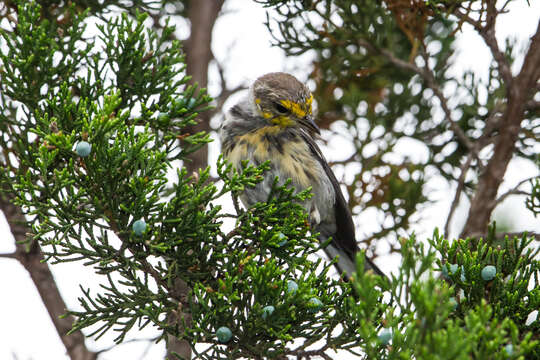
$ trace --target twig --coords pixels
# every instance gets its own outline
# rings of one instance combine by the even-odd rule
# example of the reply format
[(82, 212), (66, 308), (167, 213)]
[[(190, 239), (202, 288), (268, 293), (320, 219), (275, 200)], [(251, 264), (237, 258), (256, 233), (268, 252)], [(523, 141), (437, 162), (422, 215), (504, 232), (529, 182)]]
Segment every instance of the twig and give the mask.
[[(478, 138), (476, 143), (479, 149), (483, 148), (492, 142), (495, 138), (491, 136), (494, 131), (499, 128), (502, 123), (502, 112), (504, 109), (504, 103), (500, 102), (496, 102), (491, 112), (488, 116), (485, 121), (485, 127), (483, 130), (482, 135)], [(479, 169), (482, 170), (482, 168)]]
[[(495, 239), (500, 240), (501, 240), (507, 237), (512, 238), (516, 237), (520, 238), (521, 236), (522, 238), (525, 233), (527, 238), (534, 238), (536, 242), (537, 241), (540, 241), (540, 233), (524, 231), (520, 232), (504, 232), (495, 234)], [(488, 235), (484, 233), (473, 233), (469, 235), (466, 236), (473, 238), (486, 238)]]
[(537, 110), (539, 110), (540, 108), (540, 101), (534, 100), (535, 99), (528, 101), (526, 104), (526, 109), (530, 111)]
[(445, 236), (449, 236), (449, 230), (452, 218), (459, 202), (461, 194), (464, 188), (465, 181), (466, 175), (471, 164), (472, 160), (472, 154), (469, 154), (464, 164), (460, 168), (460, 172), (461, 170), (460, 176), (458, 180), (458, 185), (451, 206), (445, 226), (444, 231)]
[(140, 260), (144, 270), (150, 274), (154, 279), (156, 282), (156, 284), (162, 286), (162, 287), (167, 290), (171, 290), (168, 284), (167, 283), (153, 267), (145, 258), (141, 258)]
[(519, 187), (526, 183), (539, 177), (540, 176), (536, 175), (525, 179), (521, 181), (512, 189), (506, 192), (500, 196), (495, 200), (495, 206), (499, 204), (505, 200), (508, 196), (513, 195), (530, 195), (529, 193), (524, 191), (518, 190)]
[(523, 231), (525, 232), (516, 232), (502, 233), (496, 234), (496, 238), (501, 239), (506, 237), (507, 236), (510, 238), (518, 237), (522, 237), (526, 232), (526, 238), (534, 238), (536, 241), (540, 241), (540, 233)]
[[(13, 200), (14, 194), (7, 192), (0, 196), (0, 208), (3, 212), (9, 225), (15, 241), (16, 250), (13, 257), (17, 259), (28, 272), (51, 319), (60, 338), (66, 349), (67, 353), (71, 360), (96, 360), (96, 354), (87, 349), (84, 342), (85, 338), (82, 332), (78, 330), (68, 335), (68, 332), (72, 329), (75, 318), (70, 315), (64, 316), (67, 307), (61, 296), (56, 283), (47, 263), (43, 261), (44, 257), (40, 247), (37, 241), (32, 241), (27, 248), (25, 242), (27, 239), (27, 234), (30, 230), (24, 215), (19, 207), (13, 204)], [(2, 257), (8, 258), (12, 258), (11, 254), (2, 254)]]
[(14, 259), (17, 260), (17, 258), (16, 253), (12, 252), (14, 253), (0, 253), (0, 258)]
[(478, 156), (476, 147), (470, 139), (466, 135), (456, 122), (452, 120), (451, 115), (452, 114), (446, 99), (441, 90), (428, 65), (429, 61), (429, 57), (427, 53), (423, 47), (422, 52), (425, 64), (423, 73), (424, 75), (424, 79), (427, 81), (428, 85), (432, 90), (441, 103), (441, 106), (445, 114), (446, 120), (449, 125), (451, 129), (461, 141), (469, 150), (478, 161), (480, 164), (480, 160)]
[(486, 44), (489, 48), (499, 68), (500, 73), (508, 87), (512, 83), (513, 79), (510, 66), (504, 55), (500, 50), (496, 39), (495, 30), (495, 25), (497, 13), (495, 6), (495, 2), (490, 2), (493, 4), (488, 6), (486, 23), (484, 26), (481, 21), (469, 17), (467, 13), (463, 13), (457, 7), (454, 11), (454, 14), (461, 20), (473, 26), (481, 36)]
[(500, 7), (499, 13), (506, 13), (509, 11), (505, 9), (507, 8), (506, 7), (513, 1), (511, 0), (506, 0), (506, 1), (501, 8)]
[(233, 193), (231, 193), (232, 201), (233, 201), (233, 205), (237, 214), (242, 214), (243, 212), (239, 204), (238, 198), (237, 194)]
[[(447, 104), (447, 100), (444, 96), (433, 75), (429, 67), (427, 59), (425, 57), (425, 65), (424, 69), (420, 68), (412, 63), (407, 62), (396, 57), (389, 51), (385, 49), (380, 49), (363, 39), (356, 40), (359, 45), (364, 47), (373, 52), (381, 54), (387, 58), (391, 63), (399, 68), (413, 72), (421, 76), (426, 81), (428, 86), (439, 100), (444, 113), (445, 113), (445, 118), (451, 129), (465, 146), (472, 152), (474, 152), (476, 147), (466, 135), (456, 122), (451, 119), (451, 111)], [(427, 53), (423, 49), (422, 54), (427, 58)], [(478, 158), (477, 154), (474, 154), (476, 158)]]
[(325, 353), (326, 347), (323, 348), (318, 350), (302, 351), (296, 352), (296, 351), (291, 353), (290, 355), (296, 356), (297, 359), (301, 359), (304, 358), (308, 359), (313, 356), (317, 356), (321, 357), (326, 360), (334, 360), (329, 355)]
[(106, 348), (100, 350), (96, 352), (96, 356), (101, 354), (117, 348), (120, 345), (124, 345), (130, 343), (147, 341), (151, 343), (155, 342), (159, 337), (153, 337), (155, 338), (137, 339), (132, 339), (126, 340), (119, 344), (115, 344)]
[(496, 204), (497, 193), (515, 149), (516, 143), (520, 132), (526, 104), (532, 90), (540, 77), (540, 70), (538, 66), (540, 62), (540, 23), (532, 39), (520, 72), (507, 88), (507, 95), (508, 99), (503, 117), (504, 120), (493, 148), (493, 154), (479, 180), (476, 193), (472, 200), (466, 222), (461, 237), (477, 233), (486, 233), (490, 217)]
[(224, 70), (220, 62), (214, 57), (214, 61), (217, 67), (221, 85), (221, 92), (216, 98), (216, 104), (215, 108), (208, 111), (210, 118), (219, 112), (221, 112), (224, 104), (227, 99), (232, 95), (239, 91), (245, 90), (248, 87), (244, 84), (241, 84), (233, 88), (229, 88), (224, 74)]

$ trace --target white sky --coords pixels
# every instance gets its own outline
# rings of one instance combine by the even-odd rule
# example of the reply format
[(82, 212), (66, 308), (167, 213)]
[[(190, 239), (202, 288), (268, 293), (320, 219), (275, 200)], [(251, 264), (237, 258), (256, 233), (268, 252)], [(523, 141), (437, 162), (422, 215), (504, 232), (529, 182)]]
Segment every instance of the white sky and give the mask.
[[(305, 56), (300, 59), (287, 59), (281, 50), (270, 46), (270, 37), (262, 23), (266, 19), (264, 9), (250, 1), (240, 0), (228, 0), (225, 7), (226, 14), (219, 18), (215, 28), (213, 50), (218, 60), (226, 60), (227, 77), (233, 85), (252, 81), (260, 75), (273, 71), (288, 71), (305, 81), (309, 71), (309, 57)], [(0, 288), (3, 292), (0, 297), (0, 359), (64, 359), (68, 358), (45, 309), (28, 274), (18, 262), (0, 258)], [(528, 36), (534, 33), (540, 17), (540, 1), (532, 1), (529, 8), (524, 0), (512, 2), (512, 12), (499, 18), (497, 29), (499, 43), (505, 36), (518, 36), (523, 47)], [(97, 288), (98, 280), (90, 271), (77, 264), (56, 265), (51, 268), (69, 308), (78, 308), (79, 284), (83, 283), (85, 287)], [(465, 69), (472, 69), (485, 78), (490, 55), (479, 36), (473, 33), (469, 27), (464, 26), (464, 33), (458, 35), (459, 56), (455, 69), (456, 73), (460, 73)], [(431, 197), (437, 202), (414, 229), (420, 237), (428, 237), (435, 226), (443, 227), (450, 204), (449, 194), (453, 194), (453, 189), (448, 189), (444, 181), (434, 181), (429, 185), (433, 190)], [(146, 344), (131, 343), (119, 346), (114, 350), (102, 355), (100, 359), (128, 358), (133, 359), (163, 359), (163, 345), (152, 346), (145, 355)], [(496, 212), (511, 218), (518, 228), (540, 231), (540, 223), (523, 209), (523, 198), (518, 198), (504, 203)], [(508, 190), (522, 179), (538, 174), (538, 169), (530, 162), (521, 160), (511, 162), (501, 192)], [(3, 236), (0, 242), (0, 252), (5, 253), (14, 251), (13, 239), (2, 215), (0, 222)], [(87, 343), (91, 349), (98, 350), (111, 345), (112, 336), (107, 336), (95, 343), (89, 339)], [(330, 142), (327, 151), (329, 160), (340, 158), (340, 143)], [(418, 151), (411, 143), (402, 148), (412, 156), (419, 156)], [(132, 336), (138, 338), (146, 338), (153, 335), (154, 331), (143, 331)], [(211, 164), (217, 157), (218, 143), (211, 146)], [(379, 264), (388, 269), (390, 259), (380, 259)], [(355, 219), (357, 223), (367, 224), (366, 219)], [(467, 211), (463, 203), (458, 213)], [(456, 225), (465, 221), (456, 217)], [(215, 69), (210, 73), (215, 75)]]

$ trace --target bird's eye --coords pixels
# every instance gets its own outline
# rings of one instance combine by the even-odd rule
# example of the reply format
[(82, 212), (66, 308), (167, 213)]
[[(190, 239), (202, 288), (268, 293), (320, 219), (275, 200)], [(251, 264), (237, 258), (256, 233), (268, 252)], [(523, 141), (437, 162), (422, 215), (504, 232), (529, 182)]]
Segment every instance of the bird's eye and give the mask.
[(286, 114), (289, 110), (284, 106), (278, 103), (274, 103), (274, 106), (277, 112), (281, 114)]

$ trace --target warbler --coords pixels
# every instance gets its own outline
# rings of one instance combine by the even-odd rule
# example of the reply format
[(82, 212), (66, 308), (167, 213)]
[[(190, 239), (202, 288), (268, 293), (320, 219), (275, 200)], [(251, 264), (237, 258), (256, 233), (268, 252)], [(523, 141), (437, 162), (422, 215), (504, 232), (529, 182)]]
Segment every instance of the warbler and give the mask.
[[(335, 176), (329, 166), (315, 140), (320, 138), (320, 131), (313, 118), (312, 111), (313, 96), (307, 87), (293, 76), (287, 73), (275, 72), (261, 76), (251, 86), (246, 97), (227, 112), (220, 133), (223, 154), (236, 168), (240, 169), (242, 160), (247, 160), (256, 166), (270, 159), (270, 169), (265, 175), (264, 180), (252, 188), (246, 188), (240, 198), (246, 207), (267, 200), (276, 175), (282, 185), (290, 177), (291, 184), (299, 192), (311, 186), (313, 196), (302, 204), (308, 215), (312, 232), (320, 234), (318, 239), (322, 242), (332, 237), (332, 241), (324, 250), (331, 259), (338, 257), (336, 265), (338, 272), (348, 277), (356, 270), (355, 256), (359, 249), (356, 241), (354, 225), (351, 214)], [(367, 258), (366, 269), (370, 269), (384, 277), (383, 272)]]

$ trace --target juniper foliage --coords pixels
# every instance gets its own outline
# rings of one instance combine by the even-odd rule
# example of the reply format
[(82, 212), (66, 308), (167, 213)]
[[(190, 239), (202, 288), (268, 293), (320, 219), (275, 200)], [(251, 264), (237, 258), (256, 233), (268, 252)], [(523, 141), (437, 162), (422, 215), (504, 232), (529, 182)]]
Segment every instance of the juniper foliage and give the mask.
[[(145, 26), (148, 8), (112, 16), (98, 26), (98, 34), (90, 37), (85, 30), (98, 10), (92, 7), (86, 10), (76, 5), (57, 6), (33, 1), (19, 3), (14, 28), (2, 31), (0, 102), (1, 192), (15, 194), (15, 203), (22, 208), (32, 229), (27, 241), (39, 241), (50, 263), (80, 261), (103, 277), (104, 285), (98, 289), (81, 288), (80, 310), (70, 312), (78, 318), (73, 327), (97, 338), (114, 330), (117, 343), (125, 340), (127, 334), (150, 325), (163, 330), (161, 341), (169, 334), (190, 341), (197, 359), (315, 357), (332, 358), (339, 349), (366, 358), (506, 359), (538, 357), (538, 320), (527, 320), (538, 307), (538, 254), (527, 237), (508, 239), (499, 247), (493, 246), (492, 237), (475, 241), (477, 247), (471, 250), (470, 239), (450, 243), (436, 232), (426, 245), (412, 237), (399, 240), (402, 263), (398, 273), (387, 280), (363, 271), (363, 256), (358, 257), (358, 271), (349, 282), (327, 276), (332, 265), (314, 255), (322, 246), (309, 231), (307, 217), (299, 203), (311, 195), (275, 185), (269, 199), (246, 210), (237, 205), (240, 192), (262, 180), (269, 163), (256, 167), (246, 164), (240, 173), (220, 158), (216, 167), (220, 183), (211, 182), (209, 168), (189, 175), (181, 165), (191, 153), (210, 141), (206, 133), (184, 134), (181, 130), (195, 121), (199, 112), (207, 110), (211, 100), (203, 91), (187, 84), (180, 44), (169, 40), (172, 26), (157, 33)], [(229, 213), (215, 203), (222, 196), (232, 196), (235, 207)], [(488, 281), (481, 277), (485, 265), (495, 265), (496, 277)], [(217, 329), (227, 327), (232, 338), (217, 338)], [(189, 294), (178, 293), (178, 281), (188, 285)], [(133, 231), (133, 224), (144, 219), (143, 231)], [(90, 145), (89, 155), (79, 150), (82, 141)], [(225, 230), (224, 221), (230, 221), (233, 229)], [(444, 281), (439, 272), (448, 274)]]

